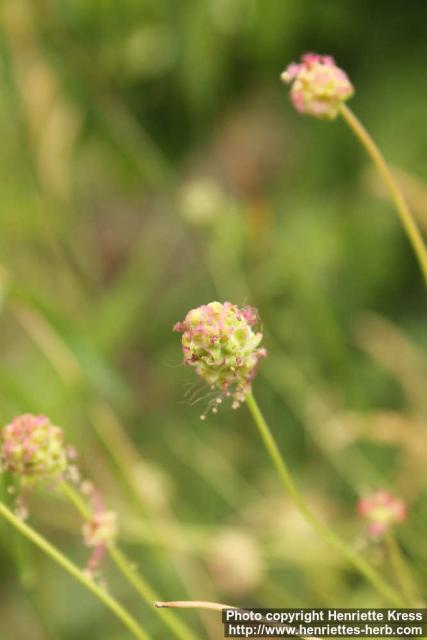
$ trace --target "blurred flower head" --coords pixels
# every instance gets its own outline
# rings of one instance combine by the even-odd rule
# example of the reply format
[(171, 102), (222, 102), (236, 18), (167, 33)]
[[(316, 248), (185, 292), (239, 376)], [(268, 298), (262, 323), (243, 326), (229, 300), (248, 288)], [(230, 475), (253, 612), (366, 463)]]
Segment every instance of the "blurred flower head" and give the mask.
[(26, 482), (31, 483), (37, 480), (47, 480), (59, 476), (64, 473), (67, 467), (67, 454), (63, 443), (64, 437), (62, 429), (51, 424), (48, 418), (42, 415), (24, 414), (13, 419), (11, 423), (3, 427), (1, 434), (1, 464), (3, 469), (19, 477)]
[(85, 482), (83, 485), (84, 493), (90, 496), (92, 502), (95, 510), (87, 521), (83, 525), (82, 532), (84, 544), (92, 549), (92, 553), (86, 565), (85, 572), (89, 577), (93, 578), (100, 573), (101, 568), (101, 564), (105, 556), (108, 545), (116, 539), (118, 531), (117, 516), (116, 512), (104, 510), (103, 501), (101, 496), (90, 482)]
[(89, 547), (95, 547), (104, 546), (115, 539), (117, 532), (117, 514), (112, 511), (101, 511), (93, 514), (91, 518), (83, 524), (83, 537), (85, 545)]
[(182, 188), (179, 194), (179, 209), (182, 216), (189, 224), (196, 226), (208, 226), (212, 224), (218, 216), (226, 210), (229, 206), (226, 195), (216, 181), (208, 178), (201, 178), (188, 181)]
[(208, 551), (207, 561), (208, 569), (217, 586), (223, 591), (236, 597), (245, 595), (258, 587), (262, 580), (264, 572), (264, 563), (256, 540), (242, 530), (230, 528), (219, 532)]
[(237, 408), (249, 392), (261, 357), (266, 356), (266, 350), (259, 346), (263, 336), (256, 328), (259, 323), (256, 310), (248, 306), (240, 308), (229, 302), (212, 302), (189, 311), (184, 320), (174, 325), (174, 330), (182, 333), (182, 344), (184, 356), (184, 364), (195, 367), (196, 373), (210, 385), (212, 389), (219, 388), (222, 395), (216, 399), (217, 404), (221, 402), (222, 396), (231, 396), (233, 400), (233, 408)]
[(291, 85), (290, 96), (297, 111), (320, 118), (333, 119), (338, 115), (339, 107), (354, 94), (354, 89), (346, 73), (336, 65), (334, 59), (330, 56), (324, 56), (312, 53), (302, 55), (300, 63), (291, 63), (281, 75), (281, 79), (286, 83)]
[(381, 537), (395, 524), (402, 522), (407, 517), (407, 507), (403, 500), (395, 497), (384, 490), (379, 490), (372, 495), (361, 498), (358, 503), (358, 513), (363, 517), (368, 520), (368, 532), (375, 537)]

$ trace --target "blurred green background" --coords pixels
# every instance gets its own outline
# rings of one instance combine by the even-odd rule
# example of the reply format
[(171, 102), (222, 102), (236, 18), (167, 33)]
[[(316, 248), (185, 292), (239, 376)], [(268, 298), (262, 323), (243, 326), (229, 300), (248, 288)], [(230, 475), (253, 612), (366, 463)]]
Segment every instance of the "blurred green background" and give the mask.
[[(3, 424), (22, 412), (43, 412), (66, 430), (67, 438), (79, 448), (84, 477), (92, 478), (120, 517), (121, 542), (163, 599), (198, 599), (272, 607), (385, 605), (363, 581), (317, 540), (284, 497), (245, 407), (234, 413), (226, 406), (202, 423), (203, 400), (194, 405), (185, 396), (195, 372), (182, 368), (179, 338), (170, 329), (191, 308), (214, 299), (253, 304), (260, 310), (268, 353), (254, 386), (256, 394), (312, 508), (388, 576), (390, 569), (381, 545), (370, 544), (354, 509), (359, 495), (382, 486), (409, 501), (410, 517), (399, 529), (399, 539), (421, 588), (427, 584), (426, 545), (427, 380), (425, 298), (421, 277), (397, 218), (363, 152), (343, 122), (320, 122), (295, 114), (278, 76), (285, 66), (307, 49), (332, 54), (355, 82), (356, 94), (351, 104), (387, 155), (423, 229), (427, 231), (426, 3), (422, 1), (259, 0), (102, 0), (1, 0), (0, 177), (1, 322), (0, 407)], [(124, 640), (129, 636), (99, 603), (1, 523), (0, 638), (4, 640)], [(54, 494), (31, 497), (31, 522), (83, 566), (89, 553), (80, 542), (80, 522)], [(160, 619), (135, 596), (107, 563), (104, 571), (111, 589), (140, 616), (155, 639), (171, 638)], [(222, 638), (218, 614), (182, 612), (201, 638)]]

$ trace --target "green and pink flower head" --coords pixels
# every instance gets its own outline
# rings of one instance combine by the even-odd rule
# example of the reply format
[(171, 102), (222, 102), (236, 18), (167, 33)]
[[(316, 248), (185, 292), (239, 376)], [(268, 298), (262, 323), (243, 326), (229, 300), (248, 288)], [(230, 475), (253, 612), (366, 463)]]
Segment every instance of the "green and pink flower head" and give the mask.
[(88, 547), (92, 548), (92, 553), (88, 561), (85, 572), (90, 576), (95, 577), (99, 572), (101, 563), (105, 555), (108, 545), (114, 542), (117, 536), (118, 530), (118, 521), (116, 512), (106, 510), (102, 496), (90, 481), (85, 481), (81, 486), (81, 491), (90, 501), (92, 513), (90, 517), (84, 524), (82, 530), (84, 544)]
[(290, 64), (281, 75), (282, 80), (291, 86), (290, 94), (292, 102), (298, 112), (324, 119), (333, 119), (339, 114), (339, 107), (353, 95), (354, 89), (346, 73), (336, 65), (334, 60), (331, 56), (312, 53), (307, 53), (301, 56), (301, 62)]
[(64, 446), (64, 435), (62, 429), (52, 424), (47, 417), (40, 415), (24, 414), (13, 419), (11, 423), (3, 427), (0, 437), (0, 456), (1, 468), (20, 478), (25, 484), (31, 484), (39, 480), (49, 480), (62, 475), (67, 470), (67, 452)]
[(249, 306), (239, 307), (229, 302), (220, 303), (215, 301), (189, 311), (184, 320), (173, 327), (175, 331), (182, 333), (182, 345), (185, 365), (195, 367), (196, 373), (207, 382), (212, 389), (220, 389), (220, 395), (214, 399), (212, 411), (216, 411), (216, 404), (221, 403), (224, 396), (233, 398), (233, 408), (237, 408), (251, 390), (251, 383), (256, 373), (260, 358), (266, 356), (266, 350), (260, 346), (263, 336), (259, 329), (259, 320), (256, 310)]
[(358, 503), (358, 513), (364, 518), (368, 520), (368, 531), (371, 536), (378, 538), (382, 537), (392, 526), (405, 520), (407, 516), (407, 508), (405, 502), (384, 490), (379, 490), (371, 495), (361, 498)]

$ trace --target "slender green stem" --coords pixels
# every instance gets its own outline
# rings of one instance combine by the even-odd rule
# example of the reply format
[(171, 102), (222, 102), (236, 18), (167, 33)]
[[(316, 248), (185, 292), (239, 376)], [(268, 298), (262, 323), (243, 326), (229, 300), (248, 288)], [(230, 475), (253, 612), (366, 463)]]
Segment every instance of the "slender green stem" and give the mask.
[(54, 561), (58, 564), (91, 592), (113, 612), (129, 630), (136, 639), (141, 640), (150, 640), (149, 637), (127, 610), (112, 596), (100, 587), (90, 578), (57, 549), (38, 533), (28, 525), (17, 517), (10, 509), (0, 502), (0, 514), (14, 527), (23, 535), (44, 552)]
[(424, 279), (427, 285), (427, 248), (424, 240), (411, 212), (404, 196), (394, 178), (380, 150), (368, 132), (356, 116), (344, 103), (340, 108), (340, 113), (369, 155), (383, 179), (395, 205), (402, 224), (418, 260)]
[(402, 591), (407, 599), (409, 606), (418, 606), (422, 600), (418, 592), (416, 584), (404, 558), (401, 550), (393, 532), (388, 530), (385, 540), (390, 563)]
[(400, 595), (391, 587), (387, 583), (369, 563), (336, 535), (327, 525), (317, 519), (306, 505), (294, 483), (286, 463), (252, 393), (249, 393), (246, 398), (246, 402), (270, 457), (280, 477), (285, 489), (301, 514), (324, 542), (333, 548), (361, 573), (389, 602), (396, 606), (405, 606)]
[[(121, 573), (149, 606), (152, 607), (154, 601), (158, 600), (158, 595), (142, 576), (141, 574), (136, 571), (134, 566), (116, 544), (110, 543), (107, 547), (110, 556)], [(180, 640), (198, 640), (190, 628), (170, 611), (158, 611), (158, 613), (169, 628)], [(62, 491), (86, 521), (91, 517), (91, 510), (84, 499), (79, 492), (75, 490), (73, 486), (64, 481), (61, 484)]]
[[(152, 606), (159, 596), (152, 588), (133, 567), (123, 553), (115, 544), (109, 546), (109, 552), (116, 565), (131, 584), (148, 605)], [(169, 628), (180, 640), (197, 640), (197, 636), (176, 616), (170, 611), (157, 612)]]
[(91, 511), (88, 505), (84, 499), (78, 491), (70, 484), (66, 481), (61, 481), (60, 487), (64, 494), (67, 498), (86, 521), (91, 518)]

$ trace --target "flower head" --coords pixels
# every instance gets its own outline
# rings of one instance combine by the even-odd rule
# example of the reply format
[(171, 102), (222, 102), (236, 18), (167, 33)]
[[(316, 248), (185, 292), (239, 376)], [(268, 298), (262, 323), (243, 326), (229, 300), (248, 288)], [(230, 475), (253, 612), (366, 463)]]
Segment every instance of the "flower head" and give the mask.
[(232, 595), (237, 596), (249, 593), (256, 589), (263, 577), (264, 569), (264, 564), (257, 541), (245, 531), (229, 527), (219, 531), (208, 548), (207, 559), (208, 569), (221, 589)]
[(85, 569), (86, 574), (93, 578), (100, 570), (108, 545), (113, 542), (117, 536), (118, 530), (117, 516), (116, 512), (105, 510), (103, 497), (91, 481), (86, 480), (81, 483), (80, 488), (82, 494), (89, 499), (91, 506), (91, 512), (90, 516), (83, 525), (82, 532), (84, 544), (88, 547), (92, 548), (92, 552)]
[[(182, 344), (184, 356), (184, 364), (195, 367), (197, 374), (204, 379), (213, 388), (219, 388), (223, 395), (233, 396), (233, 407), (237, 408), (251, 389), (251, 383), (255, 375), (260, 358), (266, 355), (266, 350), (259, 346), (263, 336), (256, 328), (259, 323), (256, 310), (250, 307), (239, 307), (229, 302), (212, 302), (189, 311), (184, 320), (174, 326), (174, 330), (182, 333)], [(220, 396), (215, 402), (221, 402)]]
[(392, 525), (404, 521), (407, 515), (407, 507), (403, 500), (395, 497), (384, 490), (379, 490), (372, 495), (361, 498), (358, 503), (358, 513), (369, 521), (368, 530), (371, 535), (375, 537), (380, 537), (384, 535)]
[(229, 205), (226, 195), (222, 190), (219, 184), (213, 180), (208, 178), (193, 179), (184, 185), (179, 195), (179, 207), (182, 216), (189, 224), (200, 227), (207, 227), (213, 224), (220, 214), (226, 210)]
[(330, 56), (324, 56), (312, 53), (302, 55), (300, 63), (291, 63), (280, 77), (286, 83), (292, 85), (290, 93), (292, 101), (297, 111), (320, 118), (333, 119), (337, 116), (340, 105), (350, 98), (354, 94), (354, 89), (346, 73), (336, 65), (334, 59)]
[(96, 547), (103, 546), (114, 540), (117, 534), (117, 514), (112, 511), (101, 511), (93, 514), (91, 518), (83, 524), (83, 536), (85, 545), (91, 547)]
[(63, 431), (59, 427), (52, 425), (48, 418), (42, 415), (24, 414), (13, 419), (11, 423), (4, 427), (0, 436), (0, 456), (2, 468), (20, 477), (29, 484), (37, 480), (50, 479), (60, 475), (67, 469), (67, 456), (63, 441)]

